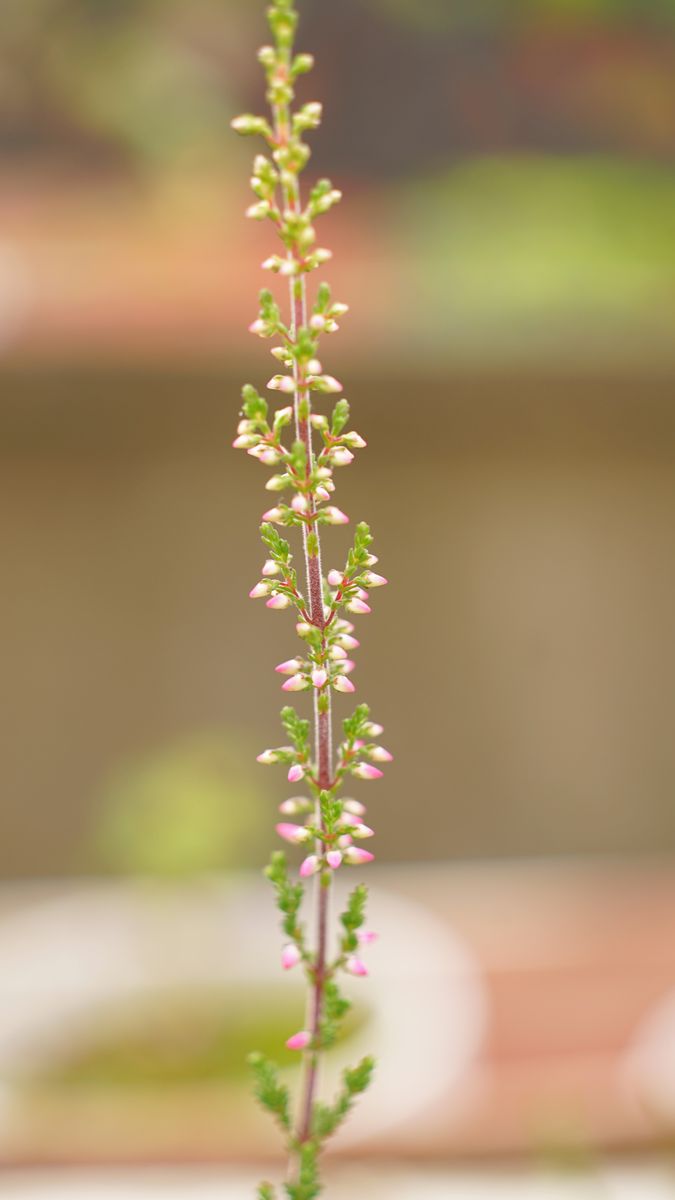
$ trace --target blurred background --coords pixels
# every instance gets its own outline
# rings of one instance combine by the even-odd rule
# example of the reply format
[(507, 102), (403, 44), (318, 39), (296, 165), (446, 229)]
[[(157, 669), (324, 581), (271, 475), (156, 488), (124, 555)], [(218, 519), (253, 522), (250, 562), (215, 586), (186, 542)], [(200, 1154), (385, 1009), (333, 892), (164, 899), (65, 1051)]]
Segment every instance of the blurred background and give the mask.
[[(339, 480), (342, 506), (372, 524), (382, 569), (394, 585), (376, 597), (355, 679), (397, 760), (382, 783), (362, 786), (377, 832), (374, 905), (384, 937), (372, 957), (381, 981), (357, 1005), (344, 1053), (373, 1036), (410, 1084), (408, 1108), (389, 1111), (376, 1089), (361, 1132), (336, 1145), (336, 1192), (397, 1195), (388, 1164), (420, 1163), (401, 1196), (493, 1196), (549, 1196), (546, 1182), (613, 1197), (614, 1166), (627, 1152), (651, 1156), (615, 1185), (641, 1200), (675, 1194), (669, 1163), (675, 1135), (675, 740), (672, 729), (675, 700), (675, 2), (662, 0), (303, 0), (299, 48), (316, 54), (316, 71), (300, 83), (301, 99), (325, 102), (309, 173), (328, 174), (346, 198), (321, 226), (335, 257), (325, 275), (352, 311), (324, 351), (324, 367), (341, 377), (368, 448)], [(247, 335), (273, 236), (266, 226), (244, 221), (252, 144), (229, 133), (233, 114), (261, 110), (262, 82), (254, 51), (267, 37), (260, 6), (241, 0), (5, 0), (0, 8), (0, 427), (4, 692), (0, 917), (0, 1150), (9, 1194), (57, 1194), (58, 1180), (28, 1168), (109, 1163), (239, 1163), (246, 1172), (277, 1148), (246, 1094), (244, 1054), (254, 1043), (273, 1051), (301, 1012), (301, 993), (279, 979), (272, 903), (257, 883), (284, 777), (254, 764), (256, 752), (279, 741), (280, 692), (272, 664), (294, 653), (293, 623), (247, 601), (259, 573), (264, 473), (230, 448), (243, 381), (262, 386), (271, 372), (267, 344)], [(427, 1072), (409, 1033), (410, 1012), (428, 1013)], [(333, 530), (326, 565), (340, 566), (350, 535)], [(401, 928), (429, 952), (401, 964)], [(442, 1175), (465, 1163), (488, 1176)]]

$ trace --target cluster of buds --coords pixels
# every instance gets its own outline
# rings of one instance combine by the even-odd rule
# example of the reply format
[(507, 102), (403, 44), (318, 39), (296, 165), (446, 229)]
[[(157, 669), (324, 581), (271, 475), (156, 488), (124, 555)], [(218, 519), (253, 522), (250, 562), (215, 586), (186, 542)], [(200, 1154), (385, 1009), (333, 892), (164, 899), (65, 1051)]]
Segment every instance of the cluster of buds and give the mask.
[[(332, 1108), (316, 1099), (319, 1055), (332, 1044), (349, 1004), (337, 986), (340, 972), (360, 978), (368, 973), (361, 951), (376, 935), (364, 929), (366, 889), (357, 883), (342, 914), (338, 951), (331, 961), (327, 948), (328, 893), (334, 873), (343, 867), (365, 866), (375, 856), (360, 843), (373, 837), (363, 802), (342, 793), (348, 781), (378, 779), (392, 756), (377, 740), (382, 732), (363, 703), (343, 721), (343, 738), (333, 750), (332, 694), (355, 692), (353, 652), (359, 647), (351, 617), (370, 614), (370, 593), (387, 581), (373, 569), (377, 562), (368, 525), (359, 523), (343, 566), (323, 571), (321, 526), (348, 524), (349, 518), (334, 502), (336, 470), (350, 465), (366, 440), (349, 426), (350, 409), (338, 378), (324, 370), (319, 347), (322, 335), (335, 333), (348, 305), (333, 300), (328, 284), (320, 283), (310, 301), (307, 276), (331, 258), (331, 252), (317, 243), (316, 221), (342, 199), (329, 179), (320, 179), (302, 201), (299, 178), (311, 155), (303, 135), (321, 124), (321, 105), (313, 101), (293, 110), (295, 81), (313, 67), (311, 55), (293, 53), (297, 16), (292, 0), (274, 0), (267, 12), (274, 44), (262, 46), (258, 58), (265, 71), (271, 119), (246, 113), (231, 123), (237, 133), (262, 137), (266, 151), (255, 155), (250, 183), (254, 198), (245, 214), (253, 220), (270, 221), (281, 242), (280, 250), (264, 260), (263, 269), (287, 280), (289, 316), (269, 289), (261, 290), (258, 312), (249, 327), (254, 335), (271, 340), (276, 369), (266, 384), (270, 401), (249, 384), (243, 388), (240, 419), (233, 445), (272, 470), (264, 485), (276, 502), (263, 513), (261, 531), (266, 559), (249, 596), (264, 599), (269, 609), (292, 610), (301, 649), (275, 667), (285, 692), (307, 692), (312, 698), (311, 720), (300, 716), (291, 706), (281, 711), (288, 744), (262, 751), (258, 762), (283, 765), (290, 783), (303, 785), (307, 794), (282, 799), (276, 832), (283, 841), (301, 851), (296, 874), (291, 874), (283, 851), (276, 851), (266, 872), (276, 891), (284, 935), (282, 969), (302, 968), (313, 995), (311, 1026), (288, 1037), (286, 1047), (305, 1052), (299, 1123), (295, 1129), (272, 1065), (258, 1055), (253, 1058), (259, 1100), (276, 1115), (288, 1137), (291, 1182), (285, 1185), (290, 1200), (304, 1200), (317, 1194), (316, 1157), (324, 1139), (338, 1127), (356, 1094), (366, 1087), (374, 1064), (368, 1058), (344, 1075), (344, 1091)], [(306, 881), (315, 878), (316, 933), (310, 941), (301, 917)], [(303, 562), (302, 583), (294, 567), (292, 548), (277, 527), (300, 530)], [(271, 1200), (275, 1191), (265, 1183), (258, 1192), (262, 1200)], [(271, 411), (273, 397), (282, 402)]]

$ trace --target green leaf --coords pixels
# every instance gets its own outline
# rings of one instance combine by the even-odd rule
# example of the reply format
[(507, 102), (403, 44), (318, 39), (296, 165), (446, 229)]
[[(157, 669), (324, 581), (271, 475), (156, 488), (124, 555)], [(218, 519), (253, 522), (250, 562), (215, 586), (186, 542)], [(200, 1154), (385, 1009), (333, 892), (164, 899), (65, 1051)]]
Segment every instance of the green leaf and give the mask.
[(331, 300), (331, 291), (330, 287), (327, 283), (323, 282), (318, 286), (316, 300), (313, 311), (318, 314), (323, 314), (330, 304)]
[[(334, 437), (339, 436), (349, 420), (350, 410), (349, 402), (344, 398), (340, 398), (335, 405), (333, 410), (331, 430)], [(356, 534), (358, 537), (358, 531), (361, 526), (357, 526)]]
[(304, 754), (308, 749), (310, 721), (309, 720), (301, 718), (292, 706), (285, 706), (281, 711), (281, 720), (284, 728), (299, 754)]
[(332, 1106), (317, 1102), (313, 1114), (313, 1135), (322, 1142), (336, 1132), (353, 1105), (355, 1096), (365, 1090), (370, 1082), (375, 1065), (373, 1058), (365, 1058), (355, 1067), (343, 1071), (343, 1087)]
[(358, 739), (363, 730), (363, 727), (368, 720), (370, 713), (369, 708), (367, 704), (359, 704), (351, 716), (344, 719), (343, 723), (343, 727), (346, 738), (351, 741)]
[(351, 1095), (359, 1094), (366, 1090), (371, 1081), (375, 1066), (375, 1061), (370, 1055), (362, 1059), (355, 1067), (346, 1069), (343, 1073), (343, 1080), (346, 1091)]
[(297, 1183), (286, 1183), (284, 1187), (288, 1200), (313, 1200), (320, 1195), (322, 1189), (318, 1174), (317, 1160), (318, 1156), (318, 1147), (312, 1141), (302, 1144), (299, 1150), (300, 1161), (298, 1179)]
[(282, 565), (290, 564), (292, 557), (290, 545), (278, 532), (274, 525), (265, 521), (260, 527), (260, 533), (262, 541), (267, 547), (273, 560)]
[(289, 876), (286, 858), (283, 851), (275, 851), (264, 873), (275, 889), (277, 906), (282, 916), (282, 928), (287, 937), (294, 941), (302, 949), (304, 937), (302, 928), (298, 922), (298, 915), (304, 895), (304, 888), (302, 882), (292, 883)]
[(243, 404), (242, 409), (244, 416), (248, 419), (261, 422), (266, 421), (267, 417), (268, 407), (266, 400), (260, 396), (256, 389), (250, 384), (245, 384), (242, 389), (242, 396)]
[(361, 927), (365, 919), (365, 909), (368, 893), (367, 887), (360, 882), (352, 891), (349, 896), (346, 909), (340, 916), (340, 920), (345, 930), (350, 933)]
[(249, 1054), (248, 1061), (254, 1075), (254, 1091), (257, 1099), (261, 1106), (272, 1114), (285, 1132), (291, 1129), (290, 1100), (288, 1088), (279, 1082), (277, 1065), (258, 1053)]

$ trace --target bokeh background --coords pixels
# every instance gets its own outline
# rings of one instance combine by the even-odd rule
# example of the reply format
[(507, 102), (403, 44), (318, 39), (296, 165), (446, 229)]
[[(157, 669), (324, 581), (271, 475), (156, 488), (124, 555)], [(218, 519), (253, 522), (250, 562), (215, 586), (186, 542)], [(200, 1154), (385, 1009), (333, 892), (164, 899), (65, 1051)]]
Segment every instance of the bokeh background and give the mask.
[[(675, 4), (668, 0), (303, 0), (300, 45), (318, 60), (300, 93), (326, 106), (309, 171), (329, 175), (346, 199), (322, 224), (335, 258), (325, 275), (351, 310), (323, 360), (343, 381), (367, 449), (339, 480), (343, 507), (372, 524), (383, 571), (392, 581), (365, 622), (356, 681), (397, 758), (373, 800), (378, 868), (372, 879), (449, 938), (481, 995), (475, 1054), (442, 1104), (423, 1091), (404, 1153), (425, 1161), (555, 1158), (589, 1167), (609, 1150), (648, 1149), (664, 1162), (675, 1125), (673, 1094), (663, 1082), (675, 1060), (673, 919), (675, 915), (675, 737), (675, 559)], [(160, 987), (176, 923), (197, 943), (195, 905), (246, 921), (248, 886), (261, 929), (272, 917), (246, 876), (265, 862), (283, 777), (255, 766), (255, 753), (278, 740), (279, 689), (271, 666), (293, 652), (293, 623), (246, 600), (259, 571), (263, 472), (230, 448), (242, 381), (262, 385), (271, 372), (266, 344), (247, 335), (272, 233), (243, 219), (252, 144), (230, 135), (230, 117), (262, 105), (255, 49), (266, 36), (259, 6), (234, 0), (5, 0), (0, 10), (0, 481), (4, 584), (0, 598), (6, 709), (3, 724), (0, 959), (9, 939), (0, 1022), (6, 1033), (4, 1159), (8, 1165), (89, 1160), (256, 1159), (268, 1146), (235, 1088), (241, 1140), (228, 1141), (202, 1089), (239, 1075), (246, 1037), (225, 1004), (227, 980), (207, 976), (176, 1002), (187, 968)], [(133, 937), (141, 919), (129, 899), (155, 914), (146, 930), (148, 1013), (120, 1016), (114, 975), (88, 948)], [(16, 1063), (15, 1008), (50, 1007), (63, 970), (78, 1004), (48, 1038), (27, 1031)], [(134, 1140), (119, 1113), (144, 1082), (156, 1136)], [(357, 1153), (395, 1157), (401, 1139), (383, 1126)], [(646, 1042), (657, 1045), (633, 1090), (626, 1081)], [(329, 565), (339, 565), (349, 534), (330, 533)], [(86, 1046), (74, 1034), (90, 987)], [(162, 1037), (149, 1047), (147, 1031), (169, 1009)], [(93, 1087), (107, 1117), (90, 1121)], [(196, 1024), (207, 1031), (197, 1049), (185, 1032)]]

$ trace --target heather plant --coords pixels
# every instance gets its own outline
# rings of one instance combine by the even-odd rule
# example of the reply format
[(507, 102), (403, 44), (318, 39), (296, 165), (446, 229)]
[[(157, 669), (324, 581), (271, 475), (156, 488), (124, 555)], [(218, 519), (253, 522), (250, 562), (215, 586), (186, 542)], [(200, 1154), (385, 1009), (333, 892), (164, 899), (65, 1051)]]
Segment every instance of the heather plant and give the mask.
[[(332, 693), (353, 694), (351, 653), (359, 646), (350, 616), (369, 614), (369, 592), (387, 581), (372, 569), (376, 563), (369, 526), (359, 522), (344, 566), (323, 572), (321, 539), (326, 526), (345, 525), (350, 518), (333, 503), (335, 470), (349, 465), (366, 441), (349, 427), (349, 405), (335, 376), (325, 373), (318, 354), (321, 337), (335, 333), (348, 306), (333, 300), (329, 286), (322, 281), (310, 294), (309, 275), (331, 258), (330, 251), (316, 245), (315, 221), (342, 198), (328, 179), (319, 179), (303, 200), (299, 181), (311, 154), (303, 135), (320, 126), (321, 104), (312, 102), (293, 108), (295, 80), (313, 68), (312, 56), (293, 51), (298, 16), (292, 0), (275, 0), (267, 13), (274, 44), (263, 46), (257, 55), (266, 75), (271, 118), (244, 114), (231, 122), (237, 133), (262, 137), (268, 152), (255, 156), (251, 184), (255, 199), (247, 211), (249, 218), (272, 223), (282, 245), (261, 266), (288, 281), (288, 312), (268, 289), (260, 292), (260, 308), (250, 332), (275, 341), (271, 352), (283, 370), (268, 381), (267, 389), (291, 401), (271, 412), (267, 401), (251, 384), (243, 387), (243, 407), (234, 445), (274, 470), (265, 487), (280, 498), (264, 515), (260, 533), (267, 553), (261, 577), (249, 594), (274, 610), (291, 610), (301, 649), (276, 667), (286, 692), (305, 692), (311, 696), (311, 720), (286, 706), (280, 715), (289, 743), (260, 753), (259, 762), (285, 766), (289, 782), (305, 792), (282, 800), (276, 832), (282, 840), (306, 851), (296, 876), (282, 851), (274, 852), (266, 873), (274, 889), (283, 929), (282, 968), (303, 970), (308, 985), (306, 1027), (290, 1035), (285, 1045), (303, 1056), (297, 1111), (275, 1065), (260, 1055), (251, 1055), (257, 1099), (277, 1120), (285, 1139), (289, 1162), (284, 1191), (289, 1200), (311, 1200), (321, 1192), (317, 1161), (327, 1139), (340, 1127), (358, 1094), (367, 1088), (375, 1065), (369, 1056), (343, 1072), (341, 1088), (332, 1099), (319, 1099), (319, 1069), (323, 1053), (335, 1042), (350, 1004), (340, 989), (341, 975), (364, 976), (369, 972), (361, 953), (376, 934), (364, 928), (367, 890), (360, 882), (350, 892), (333, 937), (329, 928), (329, 902), (333, 878), (340, 869), (365, 866), (374, 856), (358, 843), (372, 836), (363, 803), (344, 793), (352, 779), (375, 780), (392, 755), (375, 741), (382, 732), (363, 703), (343, 719), (341, 739), (333, 745)], [(300, 534), (304, 572), (294, 568), (292, 548), (278, 527)], [(275, 1187), (262, 1183), (258, 1200), (274, 1200)], [(335, 396), (330, 416), (322, 407)], [(312, 876), (311, 899), (304, 894)]]

